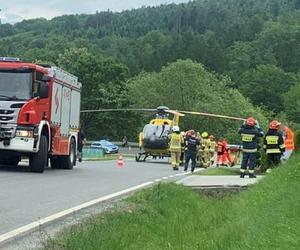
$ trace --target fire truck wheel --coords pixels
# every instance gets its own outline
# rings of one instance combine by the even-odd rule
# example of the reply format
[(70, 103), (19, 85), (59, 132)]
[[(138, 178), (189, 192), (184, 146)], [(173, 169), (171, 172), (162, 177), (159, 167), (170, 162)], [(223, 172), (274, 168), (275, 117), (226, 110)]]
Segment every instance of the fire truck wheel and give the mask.
[(31, 172), (42, 173), (43, 173), (45, 167), (47, 162), (48, 156), (48, 145), (46, 136), (42, 135), (41, 138), (39, 146), (39, 151), (36, 153), (31, 155), (29, 159), (29, 164)]
[(74, 140), (72, 139), (70, 144), (69, 155), (65, 156), (61, 156), (60, 161), (61, 161), (61, 165), (62, 169), (73, 169), (74, 166), (76, 161), (76, 145)]

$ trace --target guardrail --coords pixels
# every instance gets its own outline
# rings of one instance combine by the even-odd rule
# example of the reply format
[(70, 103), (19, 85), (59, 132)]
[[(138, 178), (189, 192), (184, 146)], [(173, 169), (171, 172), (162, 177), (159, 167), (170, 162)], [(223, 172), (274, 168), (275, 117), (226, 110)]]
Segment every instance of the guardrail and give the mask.
[(103, 150), (101, 149), (96, 149), (88, 147), (83, 147), (82, 151), (83, 157), (83, 158), (94, 159), (103, 158), (105, 154)]
[[(139, 143), (135, 142), (128, 142), (127, 147), (129, 146), (132, 147), (137, 148), (139, 147)], [(118, 146), (122, 146), (123, 144), (122, 142), (118, 141), (112, 141), (112, 143)], [(97, 142), (95, 141), (87, 141), (86, 144), (86, 146), (90, 146), (93, 142)]]

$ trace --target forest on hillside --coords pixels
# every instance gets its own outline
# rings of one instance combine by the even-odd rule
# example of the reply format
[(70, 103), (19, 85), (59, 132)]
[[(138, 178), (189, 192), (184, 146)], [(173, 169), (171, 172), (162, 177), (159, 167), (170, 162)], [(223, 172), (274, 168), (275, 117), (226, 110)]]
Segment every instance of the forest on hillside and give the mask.
[[(82, 109), (134, 107), (141, 108), (154, 108), (161, 105), (180, 110), (191, 110), (241, 116), (253, 115), (261, 120), (262, 124), (275, 117), (296, 127), (300, 125), (300, 0), (198, 0), (183, 4), (170, 4), (115, 13), (109, 11), (96, 13), (92, 15), (66, 15), (47, 20), (42, 18), (22, 21), (13, 25), (0, 24), (0, 56), (16, 56), (28, 61), (56, 64), (78, 76), (83, 85), (82, 98)], [(91, 139), (106, 137), (116, 140), (127, 134), (132, 142), (136, 139), (136, 134), (153, 115), (129, 112), (120, 114), (113, 113), (87, 114), (82, 116), (82, 125)], [(201, 130), (207, 130), (220, 136), (235, 137), (236, 128), (241, 124), (231, 121), (194, 117), (185, 117), (182, 124), (183, 129), (193, 128)]]

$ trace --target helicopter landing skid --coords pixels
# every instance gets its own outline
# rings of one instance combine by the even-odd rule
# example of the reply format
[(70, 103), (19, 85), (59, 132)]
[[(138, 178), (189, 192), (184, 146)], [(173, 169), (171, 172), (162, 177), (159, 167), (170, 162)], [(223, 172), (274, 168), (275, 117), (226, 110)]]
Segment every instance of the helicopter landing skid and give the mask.
[(143, 153), (137, 153), (135, 157), (136, 162), (141, 162), (141, 161), (145, 162), (146, 160), (146, 159), (151, 155), (145, 152), (141, 152)]

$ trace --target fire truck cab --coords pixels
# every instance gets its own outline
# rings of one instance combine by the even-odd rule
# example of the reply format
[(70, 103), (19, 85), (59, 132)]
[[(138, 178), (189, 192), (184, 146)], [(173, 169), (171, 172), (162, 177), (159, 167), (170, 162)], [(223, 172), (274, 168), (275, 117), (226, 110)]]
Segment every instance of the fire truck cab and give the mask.
[(80, 108), (80, 98), (81, 86), (76, 76), (72, 75), (57, 67), (22, 62), (19, 58), (0, 57), (0, 164), (17, 166), (22, 157), (28, 157), (30, 170), (34, 172), (42, 173), (50, 160), (51, 167), (57, 169), (72, 169), (76, 163), (77, 145), (77, 135), (79, 130)]

